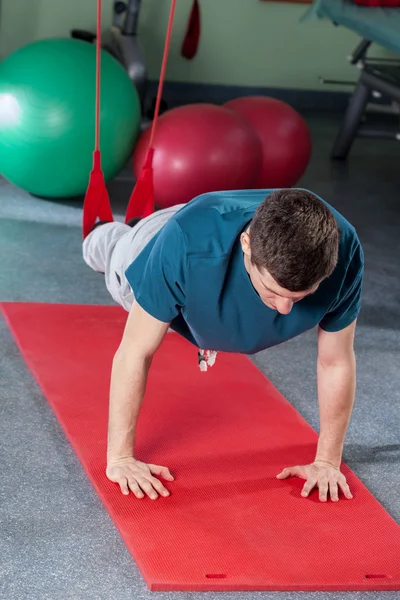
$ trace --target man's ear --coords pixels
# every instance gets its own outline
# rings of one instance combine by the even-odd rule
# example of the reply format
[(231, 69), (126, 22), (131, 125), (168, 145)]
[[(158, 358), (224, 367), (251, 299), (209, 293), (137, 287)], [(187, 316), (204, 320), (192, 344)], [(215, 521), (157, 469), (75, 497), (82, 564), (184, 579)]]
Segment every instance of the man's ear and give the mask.
[(248, 230), (242, 233), (240, 239), (243, 252), (249, 257), (251, 256), (250, 243), (249, 228)]

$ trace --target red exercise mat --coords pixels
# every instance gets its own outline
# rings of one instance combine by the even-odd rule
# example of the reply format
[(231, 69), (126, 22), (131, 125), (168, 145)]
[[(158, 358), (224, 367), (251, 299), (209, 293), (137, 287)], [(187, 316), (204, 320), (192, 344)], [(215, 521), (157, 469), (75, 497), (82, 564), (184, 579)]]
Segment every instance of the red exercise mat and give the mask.
[(166, 484), (172, 496), (154, 501), (121, 495), (118, 487), (105, 478), (106, 436), (109, 376), (112, 357), (119, 343), (127, 315), (118, 307), (5, 303), (2, 309), (26, 360), (58, 418), (92, 482), (120, 532), (151, 590), (216, 590), (301, 591), (400, 590), (400, 528), (352, 472), (343, 466), (355, 499), (320, 503), (316, 491), (306, 500), (299, 495), (304, 482), (299, 479), (277, 480), (276, 476), (284, 467), (313, 461), (318, 435), (247, 357), (220, 353), (214, 366), (205, 374), (198, 370), (196, 349), (176, 334), (168, 334), (153, 362), (147, 393), (139, 419), (136, 456), (142, 460), (168, 466), (177, 480)]

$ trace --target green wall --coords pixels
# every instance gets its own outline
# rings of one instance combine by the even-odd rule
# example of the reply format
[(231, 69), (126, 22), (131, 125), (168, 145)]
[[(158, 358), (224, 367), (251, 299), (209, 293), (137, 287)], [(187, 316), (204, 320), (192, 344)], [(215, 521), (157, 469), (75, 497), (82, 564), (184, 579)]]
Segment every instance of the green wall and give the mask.
[[(317, 21), (300, 24), (299, 19), (307, 9), (306, 5), (266, 2), (255, 0), (200, 0), (202, 15), (202, 33), (200, 49), (196, 58), (190, 62), (180, 57), (180, 48), (184, 35), (192, 0), (178, 0), (167, 78), (171, 81), (309, 89), (328, 89), (318, 82), (319, 74), (327, 78), (353, 80), (358, 74), (347, 64), (346, 57), (356, 44), (359, 39), (347, 30), (335, 27), (328, 21)], [(72, 27), (93, 29), (95, 25), (96, 0), (2, 0), (0, 44), (0, 56), (4, 56), (25, 43), (45, 37), (66, 36)], [(151, 79), (157, 79), (170, 4), (169, 0), (143, 0), (143, 6), (140, 23), (140, 27)], [(103, 13), (104, 25), (110, 24), (112, 0), (103, 0)]]

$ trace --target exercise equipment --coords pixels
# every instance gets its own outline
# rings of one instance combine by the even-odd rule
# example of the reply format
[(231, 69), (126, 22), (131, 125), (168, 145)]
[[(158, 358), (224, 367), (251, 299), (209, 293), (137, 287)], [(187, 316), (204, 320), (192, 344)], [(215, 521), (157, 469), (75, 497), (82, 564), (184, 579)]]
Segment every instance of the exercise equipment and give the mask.
[[(354, 84), (354, 89), (330, 155), (334, 159), (346, 159), (356, 138), (400, 140), (400, 132), (398, 120), (400, 101), (400, 57), (374, 57), (367, 53), (373, 43), (399, 55), (400, 53), (400, 8), (392, 8), (385, 6), (383, 0), (378, 8), (358, 5), (359, 3), (342, 0), (316, 0), (303, 17), (303, 21), (315, 19), (329, 19), (334, 26), (345, 27), (362, 38), (348, 58), (349, 63), (357, 67), (358, 79)], [(394, 114), (393, 124), (384, 126), (379, 122), (374, 122), (365, 115), (370, 108), (374, 113), (383, 109), (391, 109)], [(382, 102), (382, 97), (389, 101), (389, 107)], [(342, 83), (334, 81), (330, 83)]]
[(228, 102), (224, 106), (240, 115), (253, 127), (259, 138), (262, 148), (262, 165), (254, 187), (259, 188), (267, 188), (290, 187), (296, 184), (304, 172), (309, 162), (311, 154), (311, 136), (307, 124), (294, 108), (278, 99), (261, 96), (241, 97)]
[(308, 499), (300, 497), (304, 481), (297, 478), (277, 481), (276, 476), (284, 467), (310, 463), (314, 459), (318, 435), (247, 357), (220, 352), (216, 365), (204, 374), (197, 367), (197, 349), (175, 333), (168, 334), (154, 357), (136, 432), (135, 455), (141, 460), (169, 467), (176, 480), (165, 484), (172, 496), (154, 501), (122, 496), (118, 486), (105, 478), (110, 367), (126, 323), (126, 313), (119, 307), (8, 303), (2, 305), (3, 312), (31, 371), (35, 376), (89, 477), (135, 560), (149, 588), (154, 591), (335, 591), (400, 590), (400, 527), (345, 464), (342, 468), (355, 499), (321, 503), (315, 489)]
[[(91, 45), (77, 39), (47, 39), (30, 44), (9, 55), (0, 65), (0, 173), (14, 184), (33, 194), (44, 197), (70, 197), (84, 194), (88, 183), (95, 132), (95, 77), (96, 49)], [(101, 118), (104, 174), (107, 180), (113, 178), (125, 164), (133, 149), (140, 128), (140, 107), (137, 93), (122, 66), (106, 52), (102, 52), (102, 103)]]
[(119, 60), (126, 70), (132, 82), (135, 86), (138, 92), (142, 108), (143, 109), (146, 94), (147, 78), (147, 70), (142, 46), (138, 34), (138, 26), (141, 4), (141, 0), (128, 0), (128, 3), (118, 0), (114, 2), (113, 24), (110, 29), (105, 32), (103, 38), (103, 47)]
[[(96, 63), (96, 116), (95, 149), (93, 157), (93, 167), (90, 177), (84, 203), (83, 216), (83, 234), (84, 238), (90, 233), (97, 219), (113, 221), (112, 211), (101, 167), (99, 143), (100, 125), (99, 117), (100, 105), (101, 52), (100, 52), (102, 40), (101, 29), (102, 0), (97, 0)], [(126, 222), (130, 221), (132, 218), (146, 216), (154, 211), (154, 193), (152, 167), (153, 150), (152, 145), (161, 104), (163, 86), (176, 4), (176, 0), (171, 0), (170, 12), (159, 83), (156, 101), (154, 118), (150, 131), (149, 145), (146, 150), (145, 164), (139, 176), (128, 203), (125, 218)]]
[[(256, 135), (250, 126), (239, 116), (233, 112), (222, 107), (210, 104), (192, 104), (167, 111), (159, 118), (154, 146), (153, 168), (155, 204), (160, 208), (187, 202), (200, 194), (211, 191), (250, 188), (255, 184), (261, 161), (260, 145)], [(141, 134), (134, 151), (134, 173), (137, 177), (145, 163), (150, 136), (150, 127)]]
[(308, 8), (302, 18), (304, 22), (310, 20), (321, 19), (328, 19), (336, 26), (343, 26), (352, 31), (363, 39), (368, 40), (389, 50), (400, 55), (400, 10), (396, 8), (385, 8), (381, 6), (378, 10), (370, 10), (366, 7), (361, 7), (354, 3), (343, 0), (315, 0), (310, 8)]
[(97, 27), (96, 50), (96, 88), (95, 99), (96, 103), (95, 114), (95, 146), (93, 156), (93, 167), (89, 179), (88, 187), (84, 198), (83, 219), (83, 239), (91, 232), (98, 216), (100, 221), (113, 221), (113, 215), (101, 163), (100, 138), (101, 91), (101, 36), (102, 14), (102, 0), (97, 0)]
[[(102, 34), (102, 41), (103, 47), (121, 63), (127, 72), (138, 93), (142, 109), (143, 110), (146, 95), (147, 81), (147, 70), (142, 46), (138, 36), (138, 23), (140, 14), (141, 0), (114, 0), (113, 7), (112, 23), (111, 27)], [(97, 34), (90, 31), (78, 29), (73, 29), (70, 34), (73, 38), (82, 40), (91, 43), (95, 42)]]
[[(155, 98), (148, 97), (148, 75), (144, 53), (138, 31), (138, 27), (141, 5), (141, 0), (115, 0), (113, 7), (113, 19), (112, 26), (102, 34), (104, 48), (122, 64), (136, 88), (139, 96), (144, 124), (153, 119), (155, 110)], [(96, 33), (84, 30), (76, 29), (71, 31), (71, 37), (93, 43), (96, 39)], [(167, 102), (161, 98), (160, 112), (167, 110)]]
[(133, 218), (138, 218), (145, 217), (152, 213), (155, 207), (154, 202), (153, 160), (154, 153), (154, 149), (153, 145), (159, 117), (164, 83), (175, 12), (176, 6), (176, 0), (171, 0), (169, 17), (164, 47), (159, 81), (155, 106), (154, 117), (151, 125), (148, 129), (148, 141), (146, 149), (143, 145), (144, 156), (141, 170), (136, 173), (137, 180), (129, 200), (125, 216), (125, 222), (127, 223)]

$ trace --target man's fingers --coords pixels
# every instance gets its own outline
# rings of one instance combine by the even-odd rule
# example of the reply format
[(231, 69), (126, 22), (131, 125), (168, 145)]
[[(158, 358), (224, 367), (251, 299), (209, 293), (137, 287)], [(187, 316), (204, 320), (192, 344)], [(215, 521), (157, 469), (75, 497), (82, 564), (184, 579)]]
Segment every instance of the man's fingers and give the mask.
[(317, 486), (319, 491), (319, 500), (326, 503), (329, 494), (332, 501), (337, 502), (339, 499), (339, 488), (342, 490), (346, 498), (352, 499), (353, 497), (344, 475), (332, 467), (316, 465), (314, 463), (310, 465), (290, 467), (285, 469), (275, 477), (279, 479), (285, 479), (291, 476), (296, 476), (306, 480), (301, 492), (302, 497), (308, 497), (313, 488)]
[(167, 467), (143, 463), (134, 459), (130, 459), (113, 464), (107, 466), (106, 473), (109, 480), (118, 484), (123, 494), (128, 496), (131, 491), (138, 498), (142, 498), (146, 495), (150, 498), (155, 500), (160, 495), (167, 497), (171, 494), (163, 485), (152, 473), (160, 476), (170, 481), (174, 481), (174, 478)]
[(142, 490), (152, 499), (157, 499), (158, 495), (151, 483), (147, 479), (141, 478), (138, 481), (138, 482)]
[(330, 497), (333, 502), (337, 502), (339, 499), (338, 490), (338, 486), (337, 482), (333, 481), (332, 480), (329, 484), (329, 489)]
[(296, 466), (295, 467), (285, 468), (282, 472), (277, 475), (277, 478), (282, 479), (284, 479), (288, 477), (293, 476), (299, 475), (300, 467)]
[(319, 490), (319, 500), (324, 502), (327, 501), (328, 490), (329, 488), (328, 482), (326, 479), (322, 479), (318, 484)]
[(138, 484), (136, 480), (132, 478), (131, 477), (128, 481), (129, 487), (134, 494), (137, 498), (142, 498), (145, 496), (144, 495)]
[(173, 476), (167, 467), (160, 466), (151, 464), (148, 465), (148, 466), (152, 474), (160, 476), (164, 479), (171, 481), (175, 480)]
[(120, 479), (116, 482), (119, 484), (122, 494), (127, 495), (129, 494), (129, 489), (127, 479), (124, 477)]
[(168, 491), (159, 480), (153, 477), (149, 480), (153, 487), (163, 496), (168, 496), (170, 495)]
[(308, 497), (310, 493), (315, 486), (317, 482), (316, 480), (307, 480), (307, 481), (304, 485), (301, 494), (304, 497)]
[[(157, 492), (163, 496), (170, 496), (169, 492), (164, 487), (156, 478), (147, 479), (142, 477), (135, 479), (132, 476), (128, 481), (129, 489), (134, 493), (137, 498), (144, 498), (144, 491), (152, 499), (158, 498)], [(128, 487), (126, 484), (126, 490)], [(130, 493), (128, 492), (122, 492), (125, 493)]]
[(347, 499), (353, 499), (353, 496), (348, 485), (346, 481), (345, 480), (343, 481), (339, 481), (339, 485), (344, 494)]

